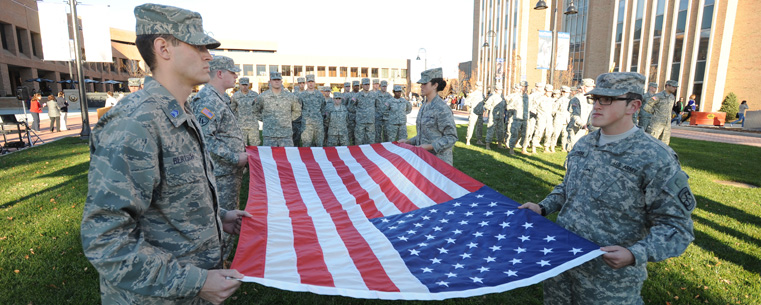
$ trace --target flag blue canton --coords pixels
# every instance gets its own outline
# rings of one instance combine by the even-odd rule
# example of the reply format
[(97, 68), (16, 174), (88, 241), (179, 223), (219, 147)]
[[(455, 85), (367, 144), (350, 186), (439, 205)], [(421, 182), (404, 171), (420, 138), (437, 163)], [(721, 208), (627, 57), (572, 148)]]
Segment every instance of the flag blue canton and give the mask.
[(388, 238), (399, 253), (412, 274), (432, 292), (459, 291), (506, 284), (527, 282), (518, 286), (529, 285), (539, 281), (535, 276), (547, 278), (568, 269), (564, 264), (599, 248), (599, 246), (560, 227), (553, 222), (527, 209), (517, 209), (520, 204), (485, 186), (477, 191), (447, 202), (410, 212), (371, 220), (374, 225)]

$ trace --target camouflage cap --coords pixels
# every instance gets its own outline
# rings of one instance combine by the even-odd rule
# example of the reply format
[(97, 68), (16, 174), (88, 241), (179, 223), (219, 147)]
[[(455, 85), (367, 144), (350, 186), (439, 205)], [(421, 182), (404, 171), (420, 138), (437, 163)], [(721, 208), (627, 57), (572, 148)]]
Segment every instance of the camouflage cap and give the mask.
[(395, 92), (399, 92), (403, 91), (402, 86), (400, 85), (394, 85), (393, 87), (393, 91)]
[(140, 78), (129, 78), (128, 81), (128, 86), (131, 87), (139, 87), (142, 83), (142, 79)]
[(372, 82), (374, 84), (380, 84), (380, 80), (378, 79), (373, 79)]
[(235, 66), (233, 59), (225, 56), (214, 56), (210, 63), (209, 62), (210, 67), (210, 71), (226, 70), (232, 72), (237, 73), (241, 71), (241, 69)]
[(334, 92), (333, 94), (333, 98), (336, 99), (342, 99), (342, 93), (338, 92)]
[(351, 82), (344, 82), (344, 87), (351, 87)]
[(417, 81), (417, 83), (424, 84), (430, 82), (432, 79), (437, 78), (443, 78), (443, 72), (442, 68), (436, 68), (432, 69), (426, 70), (421, 73), (421, 79)]
[(675, 87), (679, 87), (679, 85), (677, 81), (675, 80), (668, 80), (667, 82), (666, 80), (666, 85)]
[(388, 82), (386, 80), (382, 80), (380, 83), (380, 86), (384, 87), (388, 86)]
[(282, 76), (280, 72), (278, 72), (272, 71), (274, 72), (270, 72), (270, 80), (282, 80)]
[(362, 78), (361, 83), (362, 81), (362, 85), (369, 84), (370, 84), (370, 79), (368, 78)]
[(554, 94), (558, 94), (558, 96), (561, 92), (561, 90), (557, 89), (556, 89), (551, 92)]
[(298, 77), (297, 79), (297, 83), (305, 83), (306, 81), (304, 77)]
[(185, 9), (164, 5), (148, 3), (135, 7), (134, 12), (136, 20), (136, 35), (157, 34), (170, 34), (179, 40), (189, 44), (199, 46), (203, 45), (210, 49), (214, 49), (220, 46), (220, 42), (206, 34), (203, 28), (201, 14)]
[(529, 85), (527, 81), (523, 81), (519, 84), (523, 87), (528, 87)]
[(315, 75), (313, 74), (310, 74), (306, 75), (306, 81), (309, 82), (314, 82), (315, 80)]
[(596, 79), (597, 87), (586, 94), (588, 95), (611, 96), (613, 97), (622, 95), (628, 93), (644, 94), (645, 77), (641, 74), (633, 72), (615, 72), (602, 74)]
[(658, 86), (658, 84), (654, 82), (650, 82), (649, 85), (649, 87), (653, 87), (657, 88)]
[(250, 82), (248, 77), (241, 77), (243, 78), (239, 78), (239, 84), (242, 85), (248, 85)]
[(354, 81), (352, 81), (352, 86), (359, 86), (360, 84), (360, 82), (356, 80)]
[(320, 86), (320, 91), (331, 91), (331, 86), (327, 85), (325, 86)]
[(545, 90), (548, 91), (553, 91), (554, 87), (552, 86), (554, 85), (548, 84), (544, 86)]
[(536, 82), (535, 85), (535, 87), (541, 88), (545, 87), (546, 84), (542, 82)]
[(570, 92), (571, 90), (571, 88), (567, 86), (561, 86), (561, 91), (564, 92)]
[[(589, 78), (583, 78), (580, 86), (594, 87), (595, 86), (595, 82), (593, 79)], [(599, 80), (599, 77), (598, 78)]]

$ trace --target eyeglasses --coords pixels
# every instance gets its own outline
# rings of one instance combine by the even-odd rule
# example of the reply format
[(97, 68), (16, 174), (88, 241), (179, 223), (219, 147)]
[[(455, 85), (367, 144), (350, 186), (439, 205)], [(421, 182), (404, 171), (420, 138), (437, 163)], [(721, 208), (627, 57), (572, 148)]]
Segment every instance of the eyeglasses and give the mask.
[(594, 96), (589, 98), (595, 103), (599, 103), (601, 105), (605, 106), (610, 105), (615, 101), (620, 100), (624, 100), (628, 102), (632, 100), (631, 99), (619, 97), (615, 97), (598, 96)]

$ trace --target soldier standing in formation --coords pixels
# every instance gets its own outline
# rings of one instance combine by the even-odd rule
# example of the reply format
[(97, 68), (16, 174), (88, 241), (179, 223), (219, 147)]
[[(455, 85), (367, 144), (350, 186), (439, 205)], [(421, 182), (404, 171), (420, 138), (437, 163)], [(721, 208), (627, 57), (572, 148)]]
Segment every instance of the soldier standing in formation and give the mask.
[(505, 97), (505, 109), (506, 107), (505, 116), (505, 137), (504, 147), (508, 147), (511, 134), (511, 128), (515, 115), (516, 109), (516, 105), (515, 105), (518, 101), (518, 97), (520, 97), (520, 87), (517, 83), (513, 85), (512, 92)]
[(662, 141), (667, 145), (670, 143), (671, 124), (670, 124), (673, 105), (676, 99), (675, 94), (678, 87), (677, 81), (673, 80), (667, 80), (664, 90), (659, 93), (652, 96), (645, 106), (644, 111), (652, 116), (649, 125), (649, 133), (654, 137)]
[(489, 117), (487, 125), (486, 144), (485, 149), (489, 150), (493, 135), (496, 137), (498, 148), (503, 146), (505, 133), (504, 120), (505, 102), (503, 97), (501, 88), (497, 88), (484, 104), (484, 109), (489, 111)]
[(427, 150), (449, 164), (453, 165), (453, 148), (457, 140), (457, 133), (453, 115), (451, 108), (442, 100), (438, 93), (444, 89), (446, 83), (443, 79), (443, 72), (441, 68), (436, 68), (421, 72), (421, 78), (417, 83), (421, 84), (421, 95), (425, 97), (425, 101), (418, 111), (416, 123), (417, 135), (411, 139), (405, 140), (399, 140), (400, 143), (406, 143), (420, 147)]
[(537, 120), (537, 110), (539, 99), (540, 97), (544, 96), (544, 91), (545, 83), (541, 82), (536, 82), (534, 90), (529, 96), (529, 103), (528, 107), (529, 115), (526, 119), (526, 125), (525, 132), (523, 136), (522, 145), (522, 153), (526, 154), (530, 153), (527, 150), (530, 145), (532, 141), (536, 126)]
[(101, 304), (130, 304), (221, 303), (238, 289), (243, 275), (236, 271), (223, 269), (222, 244), (222, 231), (238, 235), (241, 217), (251, 217), (247, 212), (237, 210), (231, 211), (219, 206), (216, 181), (211, 170), (211, 159), (201, 135), (201, 127), (193, 116), (186, 99), (194, 86), (209, 82), (209, 62), (212, 58), (207, 49), (219, 47), (220, 43), (204, 33), (200, 14), (175, 7), (153, 4), (145, 4), (135, 8), (136, 26), (136, 45), (154, 76), (146, 77), (143, 89), (127, 96), (101, 118), (93, 129), (90, 144), (91, 157), (88, 180), (88, 193), (81, 223), (82, 252), (99, 272)]
[(688, 183), (688, 176), (681, 168), (676, 154), (672, 149), (649, 136), (633, 124), (632, 115), (639, 110), (646, 78), (639, 73), (624, 72), (602, 74), (597, 79), (598, 87), (590, 92), (593, 101), (592, 124), (600, 129), (581, 139), (566, 158), (567, 172), (561, 183), (539, 204), (529, 202), (521, 206), (544, 216), (558, 211), (556, 224), (601, 246), (605, 254), (544, 282), (544, 303), (549, 304), (643, 304), (640, 291), (647, 276), (647, 262), (654, 262), (681, 255), (694, 238), (691, 215), (696, 203)]
[(327, 146), (349, 146), (348, 131), (348, 109), (342, 102), (342, 96), (349, 93), (343, 93), (335, 92), (333, 95), (333, 103), (326, 107), (326, 113), (325, 120), (328, 127), (327, 134)]
[(553, 86), (548, 84), (544, 86), (544, 95), (536, 98), (537, 114), (536, 125), (532, 140), (532, 153), (536, 153), (536, 147), (541, 144), (544, 148), (544, 152), (549, 152), (549, 147), (551, 139), (552, 116), (555, 100), (552, 96), (553, 92)]
[(512, 95), (515, 100), (510, 103), (515, 109), (515, 114), (511, 128), (509, 143), (509, 155), (515, 155), (514, 148), (516, 147), (518, 140), (526, 137), (527, 131), (528, 120), (530, 116), (530, 103), (528, 93), (527, 95), (528, 82), (522, 81), (520, 85), (521, 90), (519, 95)]
[(299, 103), (301, 104), (301, 147), (311, 147), (315, 146), (319, 147), (323, 145), (324, 135), (323, 116), (325, 107), (325, 98), (321, 92), (315, 90), (315, 77), (312, 73), (306, 76), (307, 89), (298, 94)]
[(388, 84), (386, 80), (380, 81), (380, 88), (377, 92), (377, 100), (375, 118), (375, 124), (376, 132), (375, 143), (379, 143), (383, 142), (386, 137), (385, 132), (386, 120), (386, 116), (387, 116), (385, 112), (392, 98), (391, 94), (387, 92)]
[(588, 121), (592, 108), (591, 100), (586, 99), (586, 94), (595, 87), (594, 80), (586, 78), (582, 79), (582, 83), (577, 94), (569, 101), (569, 108), (571, 112), (571, 118), (568, 125), (569, 137), (568, 147), (566, 149), (567, 151), (571, 151), (576, 142), (583, 136), (586, 134)]
[(262, 119), (263, 125), (262, 141), (264, 146), (283, 147), (290, 146), (294, 146), (293, 137), (292, 122), (301, 116), (301, 106), (297, 96), (283, 89), (282, 84), (282, 77), (280, 72), (270, 72), (269, 89), (258, 96), (254, 108), (254, 113)]
[(567, 86), (561, 86), (561, 96), (556, 100), (555, 105), (553, 123), (553, 130), (550, 145), (551, 152), (555, 152), (555, 147), (558, 142), (558, 138), (560, 138), (562, 151), (566, 153), (566, 148), (568, 140), (567, 126), (570, 120), (569, 104), (570, 100), (569, 96), (571, 89)]
[(258, 94), (254, 91), (250, 90), (249, 86), (250, 82), (248, 77), (244, 77), (239, 79), (240, 90), (233, 94), (231, 100), (231, 107), (232, 111), (236, 116), (242, 132), (243, 132), (244, 138), (246, 145), (256, 146), (260, 145), (259, 132), (259, 119), (255, 115), (253, 110), (255, 101)]
[(466, 141), (466, 145), (470, 145), (470, 141), (475, 131), (475, 135), (477, 140), (477, 144), (482, 145), (484, 144), (482, 140), (483, 134), (483, 119), (484, 103), (485, 99), (482, 90), (482, 86), (481, 82), (478, 82), (475, 89), (469, 94), (466, 100), (466, 104), (469, 109), (469, 117)]
[(359, 92), (360, 88), (360, 82), (355, 80), (356, 81), (352, 81), (352, 92), (348, 94), (344, 94), (342, 102), (347, 108), (349, 112), (348, 125), (348, 129), (349, 141), (354, 144), (358, 144), (355, 141), (356, 119), (356, 105)]
[(407, 138), (407, 127), (406, 129), (407, 115), (412, 111), (412, 105), (407, 100), (402, 97), (402, 85), (394, 85), (393, 90), (394, 96), (387, 101), (388, 105), (384, 112), (386, 113), (385, 122), (385, 129), (386, 141), (391, 142)]
[(351, 82), (345, 82), (343, 86), (344, 86), (343, 89), (343, 93), (345, 94), (351, 92)]
[(380, 88), (380, 80), (378, 79), (372, 79), (372, 88), (371, 92), (375, 93), (379, 92)]
[[(302, 118), (300, 114), (297, 118), (292, 121), (292, 129), (293, 135), (292, 137), (294, 146), (298, 146), (301, 141), (301, 128)], [(297, 86), (295, 86), (292, 93), (298, 97), (300, 93), (304, 92), (305, 88), (305, 77), (297, 77)], [(286, 87), (285, 91), (288, 91)]]
[(648, 133), (650, 132), (649, 128), (651, 119), (651, 114), (644, 110), (646, 106), (651, 100), (654, 95), (656, 95), (658, 85), (654, 82), (650, 82), (648, 87), (648, 91), (644, 94), (643, 98), (644, 98), (642, 107), (638, 113), (638, 119), (636, 123), (640, 128), (644, 131)]
[(355, 145), (370, 144), (374, 142), (375, 136), (375, 111), (377, 100), (376, 94), (369, 91), (370, 85), (370, 78), (362, 78), (362, 84), (363, 90), (357, 93), (354, 97), (356, 101), (353, 106), (350, 104), (349, 108), (354, 107), (356, 128), (355, 131)]
[(292, 93), (297, 94), (297, 95), (305, 90), (306, 78), (304, 77), (298, 77), (297, 80), (297, 84), (294, 88)]

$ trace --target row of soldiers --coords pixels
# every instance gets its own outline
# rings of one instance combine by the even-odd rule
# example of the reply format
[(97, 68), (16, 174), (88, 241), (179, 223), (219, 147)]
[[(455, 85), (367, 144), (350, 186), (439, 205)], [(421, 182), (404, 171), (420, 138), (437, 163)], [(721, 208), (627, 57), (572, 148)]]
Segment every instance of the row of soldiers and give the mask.
[[(411, 112), (413, 106), (402, 97), (403, 90), (400, 85), (393, 86), (393, 95), (387, 92), (388, 86), (387, 81), (373, 80), (373, 90), (370, 90), (370, 78), (362, 78), (362, 90), (358, 81), (344, 83), (344, 92), (335, 92), (331, 98), (331, 87), (325, 86), (315, 87), (315, 76), (310, 74), (299, 78), (293, 93), (283, 89), (278, 95), (265, 92), (260, 95), (249, 89), (249, 79), (245, 77), (239, 79), (240, 90), (234, 93), (231, 99), (231, 109), (238, 119), (248, 145), (259, 146), (259, 120), (263, 122), (263, 137), (281, 139), (277, 141), (261, 141), (264, 146), (299, 146), (306, 147), (358, 145), (406, 139), (406, 115)], [(270, 77), (270, 87), (273, 81), (281, 81), (283, 76), (278, 72), (271, 72)], [(290, 143), (282, 138), (290, 137)]]

